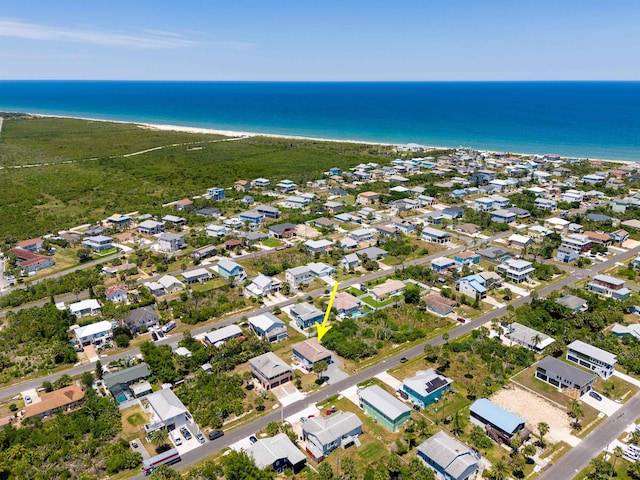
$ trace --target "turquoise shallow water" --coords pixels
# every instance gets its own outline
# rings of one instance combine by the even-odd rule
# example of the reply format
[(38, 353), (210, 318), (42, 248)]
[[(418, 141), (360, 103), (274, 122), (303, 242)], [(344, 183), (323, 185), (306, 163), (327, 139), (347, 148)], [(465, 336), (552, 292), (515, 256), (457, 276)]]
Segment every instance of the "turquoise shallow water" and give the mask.
[(133, 121), (324, 138), (401, 143), (414, 142), (429, 145), (456, 147), (462, 145), (480, 149), (533, 153), (557, 153), (561, 155), (639, 161), (640, 157), (640, 82), (262, 82), (157, 82), (107, 81), (0, 81), (0, 110), (87, 117), (111, 120)]

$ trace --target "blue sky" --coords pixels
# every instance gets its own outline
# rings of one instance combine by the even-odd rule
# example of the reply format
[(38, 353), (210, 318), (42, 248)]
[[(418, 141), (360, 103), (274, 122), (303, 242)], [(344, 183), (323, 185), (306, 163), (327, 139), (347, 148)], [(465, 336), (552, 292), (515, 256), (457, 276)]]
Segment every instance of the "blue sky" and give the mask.
[(177, 80), (599, 80), (640, 80), (640, 1), (546, 0), (465, 1), (461, 0), (199, 0), (28, 1), (0, 0), (0, 79), (128, 79)]

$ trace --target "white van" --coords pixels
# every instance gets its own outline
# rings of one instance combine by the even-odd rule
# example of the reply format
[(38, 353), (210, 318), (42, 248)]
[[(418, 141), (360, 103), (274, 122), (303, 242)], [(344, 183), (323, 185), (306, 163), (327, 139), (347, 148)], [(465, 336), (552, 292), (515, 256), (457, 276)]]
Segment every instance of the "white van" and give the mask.
[(172, 440), (176, 446), (180, 446), (182, 444), (182, 440), (177, 430), (173, 430), (169, 432), (169, 433)]
[(165, 333), (169, 332), (177, 326), (176, 322), (172, 320), (167, 323), (162, 327), (162, 331)]

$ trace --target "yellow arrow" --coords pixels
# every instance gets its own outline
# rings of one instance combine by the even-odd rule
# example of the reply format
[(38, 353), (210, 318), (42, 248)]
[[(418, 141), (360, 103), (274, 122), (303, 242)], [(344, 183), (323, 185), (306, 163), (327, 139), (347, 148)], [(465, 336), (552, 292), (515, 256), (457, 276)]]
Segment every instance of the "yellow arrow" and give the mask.
[(327, 325), (328, 320), (332, 306), (334, 300), (338, 289), (338, 281), (334, 285), (324, 318), (322, 324), (318, 324), (317, 327), (318, 341), (320, 342), (323, 336), (331, 329), (331, 325)]

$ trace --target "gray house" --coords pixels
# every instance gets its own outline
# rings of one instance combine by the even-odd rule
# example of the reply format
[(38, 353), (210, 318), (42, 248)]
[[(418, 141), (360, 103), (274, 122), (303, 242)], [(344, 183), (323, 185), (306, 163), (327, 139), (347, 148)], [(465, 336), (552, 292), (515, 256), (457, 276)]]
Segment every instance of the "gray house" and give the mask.
[(595, 380), (596, 376), (553, 357), (547, 356), (540, 361), (536, 366), (535, 377), (558, 388), (576, 389), (582, 395), (590, 391)]
[(245, 450), (245, 453), (252, 458), (258, 468), (263, 469), (270, 467), (279, 474), (290, 468), (295, 473), (299, 472), (306, 464), (306, 456), (294, 445), (286, 434), (280, 433), (273, 437), (260, 439)]
[(472, 449), (458, 440), (451, 437), (442, 431), (439, 431), (417, 447), (417, 456), (423, 463), (434, 471), (438, 480), (469, 480), (475, 478), (481, 472), (482, 468), (481, 458), (477, 451)]
[(140, 308), (131, 311), (128, 316), (123, 319), (123, 323), (129, 328), (132, 333), (139, 333), (144, 329), (158, 324), (158, 315), (152, 307), (149, 306)]
[(362, 432), (362, 422), (354, 413), (339, 411), (325, 417), (315, 417), (311, 418), (302, 424), (303, 437), (307, 442), (307, 451), (317, 462), (325, 456), (338, 447), (358, 442), (357, 438)]

